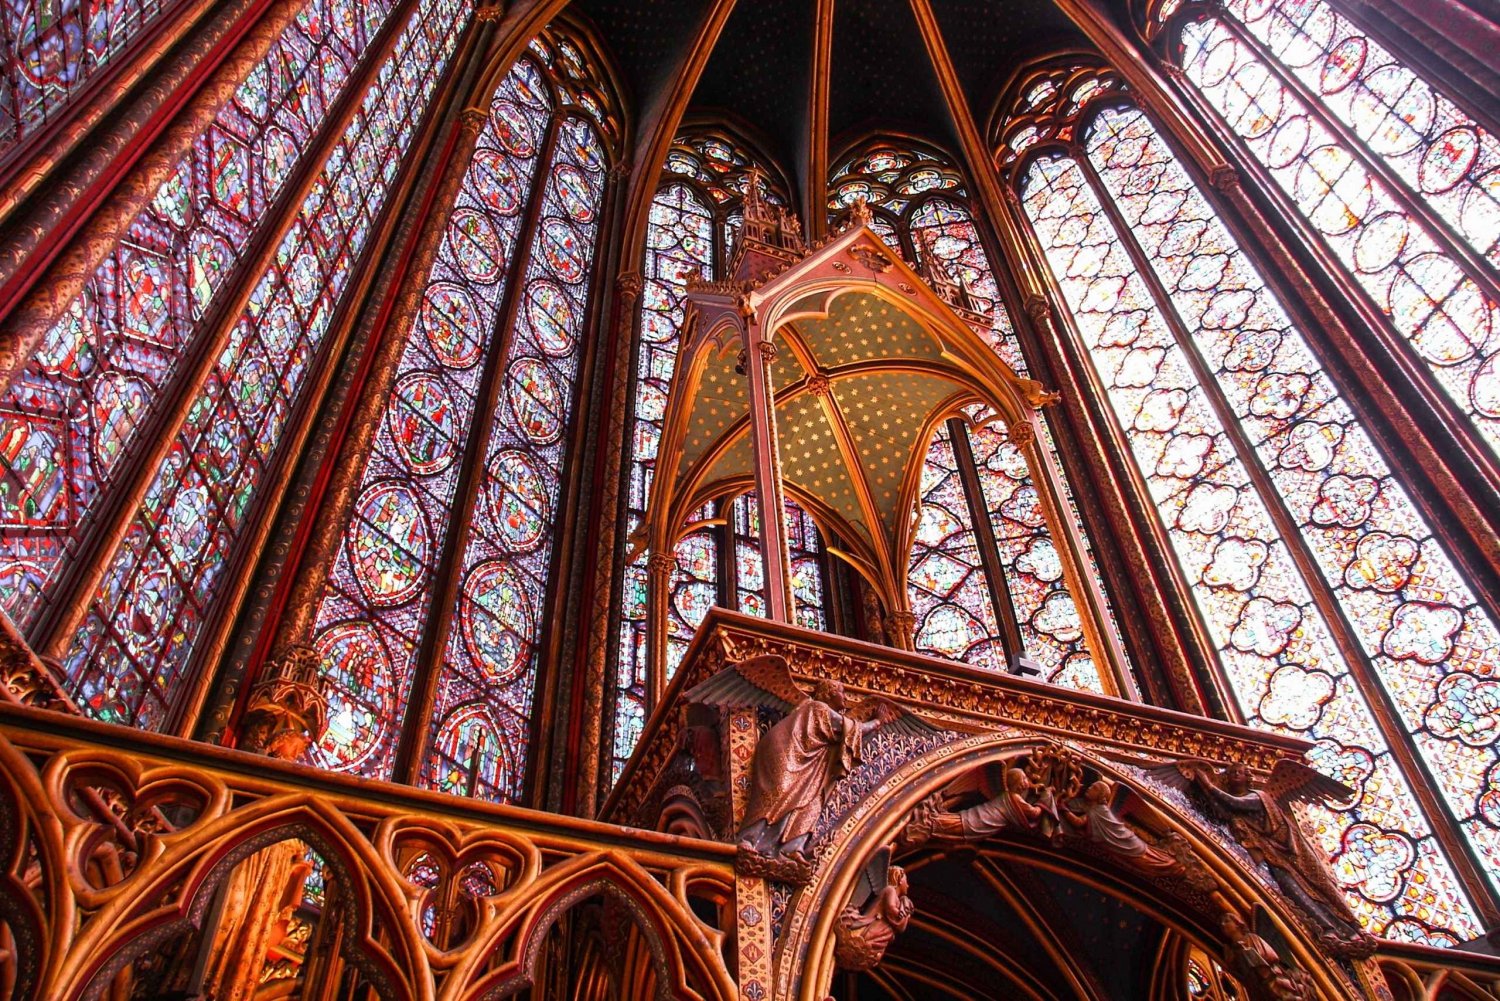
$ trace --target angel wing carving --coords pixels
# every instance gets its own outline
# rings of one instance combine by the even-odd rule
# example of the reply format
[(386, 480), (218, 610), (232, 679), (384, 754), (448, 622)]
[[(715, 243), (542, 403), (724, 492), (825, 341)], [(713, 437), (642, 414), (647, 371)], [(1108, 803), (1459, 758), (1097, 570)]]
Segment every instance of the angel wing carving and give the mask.
[[(727, 666), (686, 692), (684, 698), (691, 703), (723, 707), (757, 706), (785, 714), (811, 696), (792, 676), (785, 656), (772, 654), (750, 658)], [(856, 702), (835, 707), (854, 720), (861, 722), (877, 720), (882, 728), (890, 728), (890, 732), (914, 736), (936, 733), (939, 729), (909, 710), (884, 697), (872, 696)]]
[(786, 659), (779, 655), (764, 655), (731, 664), (686, 692), (684, 697), (688, 702), (719, 707), (757, 706), (786, 714), (808, 697), (792, 677)]
[(1290, 759), (1280, 759), (1274, 766), (1264, 788), (1278, 803), (1286, 807), (1295, 802), (1345, 804), (1355, 796), (1356, 792), (1353, 788), (1326, 775), (1300, 762)]

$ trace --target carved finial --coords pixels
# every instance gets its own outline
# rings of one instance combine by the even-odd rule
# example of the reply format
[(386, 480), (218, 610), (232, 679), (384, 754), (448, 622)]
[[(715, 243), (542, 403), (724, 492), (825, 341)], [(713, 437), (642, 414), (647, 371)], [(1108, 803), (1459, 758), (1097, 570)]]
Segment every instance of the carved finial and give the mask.
[(478, 7), (475, 12), (475, 20), (480, 23), (495, 22), (500, 20), (505, 13), (503, 4), (495, 3)]
[(873, 220), (873, 214), (867, 200), (864, 196), (858, 196), (850, 209), (850, 226), (869, 226)]
[(268, 665), (268, 675), (252, 689), (247, 707), (239, 725), (237, 746), (241, 749), (288, 761), (302, 760), (310, 746), (322, 737), (327, 727), (327, 700), (322, 690), (322, 669), (320, 656), (310, 647), (297, 645), (283, 648), (274, 655)]
[(45, 660), (34, 653), (6, 621), (4, 630), (0, 632), (0, 697), (21, 705), (77, 713), (77, 709), (65, 693), (58, 680), (61, 674), (56, 663)]
[(1024, 448), (1032, 443), (1036, 436), (1034, 426), (1028, 421), (1014, 421), (1007, 428), (1007, 437), (1010, 443), (1018, 447)]

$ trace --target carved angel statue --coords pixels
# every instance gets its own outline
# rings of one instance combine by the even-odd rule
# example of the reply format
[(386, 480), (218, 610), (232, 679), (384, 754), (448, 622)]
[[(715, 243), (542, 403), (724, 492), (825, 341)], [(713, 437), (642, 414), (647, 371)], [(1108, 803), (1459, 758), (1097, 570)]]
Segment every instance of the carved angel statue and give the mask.
[(1294, 803), (1333, 802), (1349, 800), (1355, 790), (1301, 763), (1286, 758), (1278, 761), (1263, 788), (1254, 789), (1250, 771), (1243, 764), (1232, 764), (1220, 771), (1210, 762), (1193, 759), (1157, 767), (1150, 771), (1159, 781), (1179, 789), (1196, 788), (1229, 824), (1232, 832), (1254, 859), (1265, 864), (1282, 890), (1339, 942), (1361, 941), (1365, 936), (1328, 869), (1325, 854), (1308, 841), (1295, 810)]
[(764, 856), (782, 856), (799, 863), (810, 862), (807, 853), (825, 798), (835, 784), (861, 762), (864, 736), (884, 724), (913, 733), (933, 732), (935, 728), (883, 698), (874, 697), (849, 707), (841, 683), (827, 680), (818, 681), (810, 695), (793, 680), (785, 658), (773, 654), (730, 665), (685, 693), (688, 702), (723, 707), (758, 707), (785, 714), (759, 740), (752, 759), (750, 796), (738, 841), (742, 849)]
[(949, 810), (948, 805), (962, 790), (951, 788), (924, 801), (914, 813), (909, 832), (913, 841), (919, 843), (930, 838), (976, 841), (1004, 831), (1034, 830), (1045, 813), (1044, 806), (1032, 802), (1030, 797), (1034, 790), (1025, 770), (1012, 763), (1003, 769), (1000, 789), (984, 801), (956, 812)]
[(1114, 813), (1113, 804), (1116, 788), (1115, 783), (1101, 776), (1088, 785), (1082, 796), (1082, 809), (1077, 811), (1072, 803), (1063, 805), (1062, 818), (1079, 833), (1089, 838), (1148, 874), (1163, 875), (1180, 871), (1180, 865), (1173, 857), (1144, 841), (1133, 828)]
[(841, 968), (851, 971), (869, 970), (878, 965), (895, 936), (906, 929), (914, 910), (904, 869), (890, 864), (892, 850), (888, 847), (878, 852), (861, 874), (848, 906), (842, 911), (835, 926), (835, 959)]

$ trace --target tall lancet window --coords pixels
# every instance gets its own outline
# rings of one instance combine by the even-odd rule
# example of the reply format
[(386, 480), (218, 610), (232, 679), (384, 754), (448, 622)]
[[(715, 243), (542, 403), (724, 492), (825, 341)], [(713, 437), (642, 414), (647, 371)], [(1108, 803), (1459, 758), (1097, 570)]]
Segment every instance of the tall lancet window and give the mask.
[[(1500, 651), (1493, 613), (1465, 581), (1260, 271), (1218, 216), (1170, 147), (1108, 72), (1068, 66), (1044, 69), (1021, 86), (1015, 115), (1001, 125), (998, 161), (1015, 186), (1035, 239), (1071, 313), (1070, 326), (1104, 394), (1219, 653), (1219, 669), (1247, 722), (1316, 740), (1315, 763), (1361, 792), (1350, 809), (1320, 815), (1317, 829), (1352, 904), (1374, 932), (1396, 937), (1447, 943), (1472, 937), (1481, 929), (1433, 829), (1471, 853), (1493, 880), (1500, 869), (1495, 733), (1483, 725)], [(1436, 809), (1425, 813), (1413, 790), (1431, 788)]]
[[(1056, 683), (1098, 691), (1104, 687), (1085, 638), (1082, 621), (1023, 454), (994, 415), (978, 407), (936, 430), (923, 467), (917, 527), (908, 575), (908, 591), (916, 621), (913, 636), (918, 650), (990, 670), (1020, 670)], [(962, 285), (961, 300), (973, 310), (990, 315), (990, 343), (1011, 368), (1024, 377), (1028, 371), (974, 219), (964, 178), (945, 154), (913, 143), (876, 137), (847, 154), (831, 180), (828, 209), (837, 222), (860, 197), (871, 206), (874, 230), (910, 261)], [(1045, 420), (1038, 422), (1049, 450), (1052, 446)], [(1053, 449), (1054, 468), (1061, 468)]]
[(1385, 326), (1395, 350), (1419, 364), (1495, 451), (1500, 454), (1500, 138), (1496, 137), (1494, 109), (1470, 108), (1470, 95), (1441, 92), (1324, 0), (1230, 1), (1221, 5), (1176, 2), (1160, 5), (1151, 21), (1188, 81), (1285, 197), (1284, 203), (1304, 220), (1309, 238), (1329, 249), (1374, 321)]
[[(661, 183), (650, 210), (640, 309), (640, 335), (636, 358), (632, 428), (629, 441), (628, 527), (632, 534), (643, 523), (668, 394), (679, 351), (687, 282), (694, 274), (710, 280), (727, 276), (735, 236), (741, 223), (743, 193), (753, 177), (769, 205), (788, 206), (787, 188), (779, 173), (757, 158), (743, 144), (720, 132), (690, 131), (678, 137), (666, 157)], [(702, 619), (715, 604), (755, 611), (753, 581), (761, 571), (758, 553), (745, 539), (752, 529), (750, 508), (724, 497), (696, 512), (695, 525), (678, 538), (667, 604), (667, 672), (674, 671)], [(647, 714), (646, 693), (649, 670), (647, 596), (649, 554), (640, 554), (625, 569), (617, 667), (613, 750), (616, 774), (633, 750)], [(821, 579), (801, 585), (801, 594), (822, 593)], [(795, 533), (801, 520), (791, 520), (788, 527)], [(797, 565), (800, 573), (809, 570), (807, 561)], [(809, 518), (806, 527), (817, 536)]]
[(592, 313), (607, 161), (606, 136), (615, 131), (605, 91), (585, 54), (566, 38), (549, 34), (531, 44), (491, 96), (414, 317), (406, 326), (398, 370), (318, 612), (312, 646), (322, 658), (330, 696), (330, 726), (312, 756), (323, 767), (388, 779), (404, 733), (420, 754), (419, 782), (438, 789), (498, 801), (515, 800), (524, 792), (540, 658), (553, 599), (554, 539), (565, 508), (563, 492), (581, 349)]
[[(303, 5), (114, 243), (88, 247), (99, 263), (59, 305), (32, 361), (0, 400), (5, 486), (0, 491), (5, 609), (46, 649), (65, 651), (66, 684), (86, 713), (154, 729), (164, 722), (216, 603), (260, 489), (281, 460), (279, 445), (314, 373), (326, 362), (325, 337), (471, 9), (470, 0), (425, 0), (407, 5), (400, 21), (386, 25), (395, 2), (347, 10), (313, 0)], [(304, 196), (287, 186), (296, 171), (306, 172)], [(47, 310), (38, 306), (24, 310), (26, 323)], [(334, 117), (339, 102), (358, 113)]]
[[(164, 12), (175, 5), (168, 0), (12, 0), (0, 7), (0, 50), (5, 53), (5, 66), (0, 72), (0, 157), (56, 117), (72, 96), (82, 89)], [(367, 28), (375, 27), (390, 5), (371, 5)], [(310, 8), (329, 9), (339, 6), (331, 1), (308, 4)]]

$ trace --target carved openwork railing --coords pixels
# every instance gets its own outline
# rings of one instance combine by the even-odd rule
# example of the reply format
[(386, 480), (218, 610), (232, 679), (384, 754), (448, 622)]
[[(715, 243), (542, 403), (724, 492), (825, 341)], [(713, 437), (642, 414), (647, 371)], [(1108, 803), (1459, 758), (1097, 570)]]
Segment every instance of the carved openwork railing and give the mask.
[(0, 997), (64, 999), (92, 997), (253, 997), (269, 977), (300, 978), (333, 996), (415, 999), (503, 997), (540, 979), (574, 976), (585, 967), (617, 984), (622, 997), (731, 998), (735, 991), (723, 954), (733, 932), (733, 849), (720, 844), (499, 806), (317, 771), (312, 768), (6, 703), (0, 706), (0, 845), (5, 861), (0, 899)]

